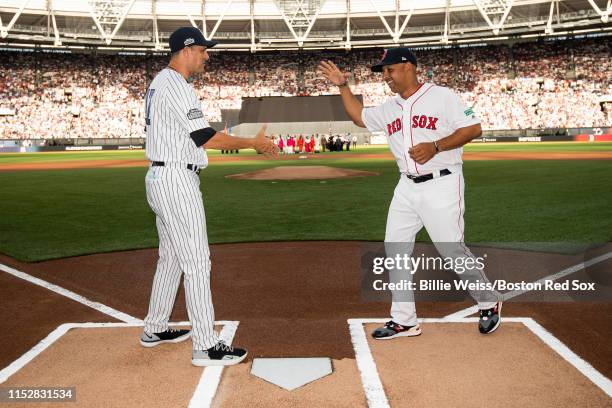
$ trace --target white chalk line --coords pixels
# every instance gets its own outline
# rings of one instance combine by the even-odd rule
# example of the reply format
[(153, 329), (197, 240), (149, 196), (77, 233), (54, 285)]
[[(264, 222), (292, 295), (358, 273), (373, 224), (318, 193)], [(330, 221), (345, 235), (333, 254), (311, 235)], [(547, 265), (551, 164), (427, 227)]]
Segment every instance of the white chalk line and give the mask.
[[(0, 371), (0, 383), (4, 382), (11, 376), (20, 370), (31, 361), (59, 339), (69, 330), (75, 328), (90, 328), (113, 327), (143, 327), (143, 322), (117, 323), (88, 323), (66, 323), (59, 326), (42, 340), (16, 360)], [(188, 322), (179, 322), (177, 323), (169, 323), (173, 326), (180, 325), (182, 326), (191, 324)]]
[(351, 340), (355, 351), (356, 361), (359, 371), (367, 402), (370, 408), (389, 408), (389, 403), (379, 376), (378, 371), (369, 347), (363, 325), (363, 319), (348, 319), (349, 328), (351, 336)]
[[(364, 324), (373, 323), (385, 324), (389, 319), (370, 318), (348, 319), (352, 342), (355, 349), (356, 360), (369, 407), (389, 407), (388, 400), (366, 337)], [(534, 319), (526, 317), (503, 318), (503, 323), (522, 323), (534, 334), (605, 393), (612, 398), (612, 381), (602, 374), (588, 363), (577, 355), (551, 333), (538, 324)], [(476, 323), (480, 320), (475, 317), (471, 318), (418, 318), (419, 323)]]
[(143, 321), (98, 302), (92, 301), (76, 293), (41, 279), (15, 269), (0, 263), (0, 270), (11, 275), (47, 289), (51, 291), (75, 301), (121, 321), (128, 323), (136, 323)]
[[(113, 328), (136, 327), (143, 327), (143, 322), (131, 322), (129, 323), (66, 323), (59, 326), (44, 339), (27, 352), (4, 369), (0, 371), (0, 384), (6, 381), (44, 351), (57, 341), (71, 329), (78, 328)], [(216, 393), (220, 380), (223, 367), (209, 367), (205, 369), (190, 403), (189, 407), (209, 407)], [(220, 334), (221, 339), (225, 340), (227, 344), (231, 344), (239, 323), (236, 321), (216, 321), (214, 325), (222, 325), (223, 328)], [(168, 323), (172, 326), (183, 326), (190, 325), (190, 322), (182, 322)]]
[(23, 355), (6, 367), (0, 371), (0, 383), (4, 383), (9, 378), (38, 355), (61, 337), (72, 327), (72, 323), (66, 323), (59, 326), (43, 339)]
[[(588, 267), (611, 258), (612, 258), (612, 251), (591, 259), (585, 262), (580, 263), (567, 268), (556, 273), (540, 279), (534, 282), (536, 284), (541, 284), (548, 280), (554, 281), (577, 272)], [(475, 305), (445, 316), (445, 318), (459, 318), (466, 317), (478, 312), (478, 307)], [(502, 295), (502, 301), (506, 301), (531, 291), (523, 288), (522, 290), (518, 290), (506, 292)]]
[[(205, 408), (210, 407), (216, 394), (220, 382), (224, 367), (222, 366), (211, 366), (205, 368), (198, 384), (189, 404), (189, 408)], [(231, 321), (227, 322), (224, 322), (224, 326), (219, 336), (226, 344), (231, 345), (239, 324), (239, 321)]]
[[(73, 328), (116, 327), (135, 327), (144, 325), (143, 321), (127, 314), (116, 310), (101, 303), (92, 301), (71, 291), (8, 266), (0, 263), (0, 270), (16, 277), (47, 289), (89, 307), (125, 323), (67, 323), (59, 326), (31, 349), (0, 372), (0, 383), (4, 382), (65, 334), (69, 330)], [(194, 394), (190, 402), (190, 407), (209, 407), (216, 393), (224, 367), (208, 367), (204, 371)], [(223, 325), (220, 336), (227, 344), (231, 345), (239, 323), (235, 321), (216, 321), (215, 325)], [(170, 325), (189, 325), (191, 322), (180, 322), (178, 323), (170, 323)]]
[(583, 359), (582, 359), (551, 333), (533, 319), (527, 319), (524, 323), (531, 331), (540, 337), (541, 340), (554, 350), (563, 358), (572, 365), (608, 395), (608, 397), (612, 397), (612, 381), (602, 374)]

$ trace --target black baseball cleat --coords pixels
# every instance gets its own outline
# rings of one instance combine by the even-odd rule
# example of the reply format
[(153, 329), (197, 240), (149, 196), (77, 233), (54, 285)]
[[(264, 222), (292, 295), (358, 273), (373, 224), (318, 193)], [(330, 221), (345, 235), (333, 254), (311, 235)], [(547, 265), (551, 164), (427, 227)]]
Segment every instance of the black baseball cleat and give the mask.
[(249, 355), (245, 349), (237, 348), (227, 345), (223, 341), (219, 341), (216, 345), (206, 350), (194, 350), (192, 354), (192, 364), (196, 366), (221, 366), (234, 365), (240, 363)]
[(404, 326), (396, 323), (392, 321), (389, 321), (382, 327), (376, 329), (372, 334), (373, 339), (382, 340), (390, 339), (398, 337), (410, 337), (417, 336), (421, 334), (421, 329), (419, 325), (409, 326)]
[(158, 333), (149, 333), (145, 332), (141, 335), (140, 344), (144, 347), (154, 347), (160, 344), (169, 343), (178, 343), (188, 339), (191, 335), (191, 330), (179, 329), (177, 330), (173, 329), (169, 329), (165, 331)]
[(485, 334), (491, 333), (496, 330), (499, 326), (501, 322), (501, 316), (502, 302), (497, 302), (493, 308), (480, 310), (479, 329), (480, 333)]

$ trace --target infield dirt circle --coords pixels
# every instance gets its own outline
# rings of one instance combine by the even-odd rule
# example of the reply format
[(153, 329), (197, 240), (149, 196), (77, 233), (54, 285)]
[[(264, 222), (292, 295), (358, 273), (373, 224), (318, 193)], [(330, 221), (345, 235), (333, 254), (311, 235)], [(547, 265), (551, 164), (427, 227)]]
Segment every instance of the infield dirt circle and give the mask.
[(375, 176), (380, 173), (366, 171), (326, 166), (317, 166), (282, 166), (231, 175), (227, 175), (226, 178), (249, 180), (301, 180), (345, 178)]

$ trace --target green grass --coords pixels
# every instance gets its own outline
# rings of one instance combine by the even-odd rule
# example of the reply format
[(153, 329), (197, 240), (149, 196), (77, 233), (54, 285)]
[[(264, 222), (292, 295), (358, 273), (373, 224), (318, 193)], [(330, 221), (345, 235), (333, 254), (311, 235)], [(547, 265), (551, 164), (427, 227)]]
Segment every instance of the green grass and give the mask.
[[(0, 164), (35, 163), (44, 163), (70, 161), (109, 160), (146, 160), (145, 154), (144, 150), (125, 150), (121, 151), (82, 151), (60, 152), (28, 153), (8, 153), (0, 154)], [(257, 156), (254, 150), (245, 150), (240, 153), (241, 156)], [(209, 151), (208, 156), (221, 156), (220, 151)]]
[(34, 163), (53, 162), (71, 161), (94, 160), (134, 160), (145, 159), (145, 155), (143, 150), (135, 150), (131, 151), (103, 151), (83, 152), (79, 151), (71, 152), (56, 152), (34, 153), (8, 153), (0, 154), (0, 164)]
[(587, 152), (591, 151), (596, 152), (608, 152), (612, 151), (612, 142), (598, 142), (594, 143), (582, 142), (551, 142), (519, 143), (472, 143), (467, 145), (464, 150), (467, 152), (537, 152), (541, 153), (548, 152)]
[[(70, 161), (101, 160), (145, 160), (145, 152), (141, 150), (125, 151), (84, 151), (62, 152), (32, 153), (8, 153), (0, 154), (0, 164), (35, 163)], [(579, 152), (594, 151), (599, 152), (612, 151), (612, 142), (599, 142), (595, 143), (579, 142), (548, 142), (544, 143), (470, 143), (465, 148), (465, 152)], [(351, 153), (365, 153), (376, 154), (389, 152), (388, 146), (373, 146), (365, 147), (361, 146), (356, 149), (352, 149)], [(239, 156), (257, 157), (256, 153), (252, 150), (242, 150)], [(213, 150), (207, 152), (210, 157), (222, 156), (220, 151)], [(325, 152), (323, 156), (334, 156), (344, 154), (337, 152)], [(235, 154), (229, 157), (236, 157)]]
[[(201, 174), (210, 243), (298, 240), (383, 240), (387, 209), (399, 174), (393, 160), (322, 159), (308, 162), (298, 160), (278, 162), (267, 161), (214, 163)], [(144, 187), (145, 168), (123, 168), (13, 172), (0, 172), (0, 252), (25, 261), (34, 261), (99, 252), (151, 247), (158, 245), (154, 217), (146, 202)], [(606, 242), (612, 239), (612, 193), (609, 187), (610, 161), (474, 161), (465, 163), (466, 188), (466, 242)], [(316, 181), (254, 181), (225, 179), (224, 175), (280, 165), (328, 165), (381, 172), (377, 177)], [(418, 238), (423, 240), (428, 238), (423, 231)]]

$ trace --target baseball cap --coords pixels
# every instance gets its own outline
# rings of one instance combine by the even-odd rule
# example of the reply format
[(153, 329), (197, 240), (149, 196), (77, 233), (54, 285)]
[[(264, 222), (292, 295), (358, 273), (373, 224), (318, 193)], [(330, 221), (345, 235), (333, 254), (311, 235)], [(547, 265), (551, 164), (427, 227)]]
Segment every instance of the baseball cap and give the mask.
[(206, 40), (200, 30), (194, 27), (181, 27), (174, 31), (170, 36), (169, 41), (169, 45), (172, 53), (176, 52), (188, 46), (195, 45), (206, 46), (207, 48), (211, 48), (218, 44), (218, 42)]
[(383, 66), (392, 64), (409, 62), (417, 66), (417, 61), (416, 57), (408, 47), (396, 47), (394, 48), (390, 48), (385, 50), (383, 55), (380, 61), (371, 67), (372, 72), (382, 72)]

